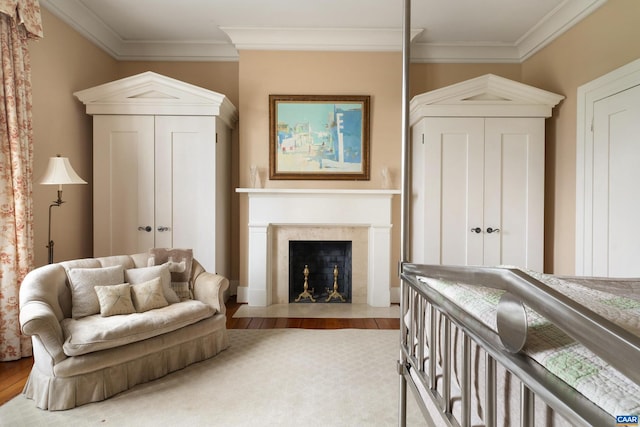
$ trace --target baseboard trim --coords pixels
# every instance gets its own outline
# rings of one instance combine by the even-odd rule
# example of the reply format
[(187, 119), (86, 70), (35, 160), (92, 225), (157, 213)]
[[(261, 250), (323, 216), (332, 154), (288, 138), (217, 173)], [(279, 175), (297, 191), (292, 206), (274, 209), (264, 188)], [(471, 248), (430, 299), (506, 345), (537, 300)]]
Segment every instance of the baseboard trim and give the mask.
[(399, 304), (401, 299), (400, 296), (400, 287), (391, 287), (390, 290), (390, 300), (392, 304)]
[(238, 303), (248, 303), (248, 292), (249, 290), (248, 286), (240, 286), (238, 285), (236, 289), (236, 293), (237, 297), (236, 299)]
[(237, 280), (231, 280), (230, 278), (229, 283), (229, 294), (232, 296), (237, 295), (239, 285), (239, 281)]

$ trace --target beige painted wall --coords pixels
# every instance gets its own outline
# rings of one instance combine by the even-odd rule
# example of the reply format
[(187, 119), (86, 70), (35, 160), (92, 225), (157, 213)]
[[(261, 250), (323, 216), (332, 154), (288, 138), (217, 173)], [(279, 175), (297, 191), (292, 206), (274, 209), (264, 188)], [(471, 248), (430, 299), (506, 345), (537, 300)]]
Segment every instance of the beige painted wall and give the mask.
[(55, 243), (55, 261), (92, 256), (93, 251), (92, 228), (92, 130), (90, 117), (84, 114), (84, 107), (72, 94), (76, 91), (112, 80), (117, 73), (117, 62), (43, 8), (42, 13), (44, 32), (44, 39), (31, 41), (29, 46), (32, 68), (34, 148), (34, 183), (33, 187), (34, 211), (34, 235), (35, 265), (39, 266), (47, 263), (47, 250), (48, 206), (57, 196), (57, 187), (37, 184), (45, 169), (49, 158), (58, 154), (68, 157), (76, 172), (90, 184), (86, 185), (69, 185), (63, 187), (63, 199), (67, 202), (52, 210), (52, 238)]
[[(261, 171), (262, 181), (266, 187), (281, 188), (351, 188), (374, 189), (382, 188), (382, 181), (379, 171), (386, 165), (395, 177), (394, 188), (399, 188), (401, 113), (401, 53), (309, 52), (241, 51), (239, 76), (240, 104), (240, 133), (239, 180), (241, 188), (249, 186), (249, 167), (256, 164)], [(370, 95), (371, 171), (371, 181), (272, 181), (268, 180), (269, 156), (268, 148), (269, 144), (268, 121), (269, 113), (268, 94), (331, 94)], [(244, 194), (240, 199), (240, 286), (247, 286), (247, 213), (247, 198)], [(393, 283), (399, 282), (396, 276), (399, 248), (400, 204), (397, 196), (393, 205), (392, 221), (394, 225), (392, 234), (393, 258), (391, 262)]]
[[(401, 139), (401, 53), (274, 52), (256, 51), (242, 51), (240, 57), (240, 145), (239, 182), (242, 187), (248, 186), (250, 164), (260, 167), (262, 180), (266, 187), (286, 188), (381, 188), (381, 180), (378, 170), (387, 165), (394, 174), (394, 188), (400, 188)], [(329, 181), (268, 181), (269, 160), (268, 109), (268, 94), (368, 94), (372, 96), (371, 113), (371, 180), (367, 182)], [(489, 73), (520, 80), (521, 64), (412, 64), (411, 70), (410, 96)], [(240, 286), (246, 286), (248, 270), (247, 259), (248, 230), (246, 226), (248, 219), (246, 194), (240, 198)], [(394, 287), (398, 284), (397, 265), (400, 259), (400, 198), (396, 196), (393, 206), (392, 256), (390, 281)]]
[(122, 78), (138, 74), (147, 71), (151, 71), (207, 89), (223, 94), (238, 108), (238, 70), (239, 66), (238, 62), (182, 62), (160, 61), (122, 61), (118, 63), (118, 74), (116, 78)]
[(566, 99), (554, 110), (553, 117), (547, 121), (547, 148), (546, 165), (545, 270), (558, 274), (573, 274), (575, 270), (575, 243), (576, 147), (576, 116), (578, 87), (640, 57), (640, 2), (636, 0), (611, 0), (522, 65), (522, 82), (564, 95)]
[[(73, 92), (146, 71), (152, 71), (224, 94), (238, 107), (238, 62), (145, 62), (139, 61), (121, 62), (114, 59), (43, 8), (42, 12), (45, 38), (30, 43), (34, 112), (34, 208), (35, 264), (39, 266), (47, 263), (47, 232), (48, 206), (56, 197), (56, 187), (38, 185), (37, 182), (44, 171), (49, 157), (58, 154), (69, 157), (74, 169), (90, 184), (63, 187), (63, 199), (67, 202), (60, 207), (53, 208), (52, 232), (56, 261), (93, 256), (92, 189), (92, 118), (85, 114), (84, 105), (73, 96)], [(238, 134), (236, 130), (233, 135), (234, 145), (232, 152), (233, 176), (237, 178)], [(235, 234), (231, 251), (237, 254), (237, 196), (235, 205), (229, 207), (234, 211), (232, 229)], [(236, 264), (232, 271), (238, 272), (237, 257), (231, 257)], [(234, 180), (233, 189), (238, 186)]]
[(470, 79), (487, 74), (493, 74), (513, 80), (520, 81), (521, 75), (521, 64), (498, 64), (486, 63), (476, 64), (472, 63), (468, 64), (445, 64), (437, 63), (431, 64), (417, 63), (410, 66), (410, 83), (409, 88), (411, 97), (426, 92), (458, 83)]
[[(71, 95), (75, 91), (147, 70), (154, 71), (223, 93), (240, 109), (237, 151), (234, 155), (234, 188), (248, 185), (248, 169), (251, 164), (258, 164), (266, 175), (268, 168), (268, 93), (372, 94), (372, 180), (367, 182), (267, 181), (265, 185), (283, 187), (292, 186), (362, 188), (380, 188), (381, 181), (378, 171), (383, 166), (389, 166), (396, 175), (395, 188), (399, 187), (400, 142), (401, 114), (400, 109), (401, 53), (351, 53), (242, 51), (238, 63), (117, 62), (43, 8), (45, 39), (30, 44), (34, 93), (35, 179), (40, 178), (49, 157), (58, 153), (68, 156), (81, 176), (90, 181), (92, 173), (91, 118), (85, 114), (83, 106)], [(487, 73), (493, 73), (567, 96), (547, 123), (546, 272), (573, 274), (575, 246), (575, 123), (577, 87), (640, 56), (640, 26), (640, 3), (636, 0), (612, 0), (523, 64), (412, 64), (411, 69), (411, 96)], [(54, 208), (54, 238), (56, 242), (56, 260), (92, 256), (92, 186), (65, 186), (64, 199), (68, 202), (59, 208)], [(34, 184), (35, 245), (37, 266), (46, 263), (47, 206), (56, 197), (55, 188)], [(242, 260), (232, 271), (235, 279), (246, 286), (246, 200), (237, 197), (232, 211), (237, 222), (231, 226), (239, 238), (234, 240), (233, 259)], [(392, 279), (395, 283), (395, 265), (399, 256), (399, 201), (395, 201), (393, 214), (394, 228), (393, 240)]]

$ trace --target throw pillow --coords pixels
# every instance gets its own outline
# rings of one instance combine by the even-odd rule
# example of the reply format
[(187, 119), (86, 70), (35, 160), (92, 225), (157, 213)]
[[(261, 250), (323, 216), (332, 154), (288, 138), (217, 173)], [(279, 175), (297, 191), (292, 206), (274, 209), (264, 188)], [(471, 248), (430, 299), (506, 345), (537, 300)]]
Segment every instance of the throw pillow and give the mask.
[(99, 301), (94, 288), (97, 286), (104, 286), (120, 284), (124, 282), (124, 271), (122, 266), (110, 266), (112, 267), (94, 268), (71, 268), (67, 271), (70, 287), (72, 299), (72, 317), (76, 319), (99, 313), (100, 309)]
[(156, 278), (160, 278), (164, 296), (168, 303), (175, 303), (180, 301), (180, 299), (173, 290), (171, 284), (171, 275), (168, 265), (157, 265), (159, 266), (146, 267), (131, 269), (127, 269), (124, 274), (126, 283), (134, 284), (143, 283)]
[(100, 315), (103, 317), (118, 315), (135, 313), (135, 309), (131, 297), (130, 284), (126, 283), (106, 286), (96, 286), (95, 289), (99, 302), (100, 308)]
[(136, 312), (144, 312), (152, 309), (164, 307), (168, 305), (168, 303), (164, 295), (160, 277), (158, 277), (149, 281), (131, 285), (131, 295)]
[(148, 261), (148, 265), (155, 265), (168, 263), (171, 274), (171, 286), (182, 302), (183, 300), (193, 299), (193, 296), (190, 282), (193, 256), (192, 249), (151, 248), (150, 251), (150, 257)]

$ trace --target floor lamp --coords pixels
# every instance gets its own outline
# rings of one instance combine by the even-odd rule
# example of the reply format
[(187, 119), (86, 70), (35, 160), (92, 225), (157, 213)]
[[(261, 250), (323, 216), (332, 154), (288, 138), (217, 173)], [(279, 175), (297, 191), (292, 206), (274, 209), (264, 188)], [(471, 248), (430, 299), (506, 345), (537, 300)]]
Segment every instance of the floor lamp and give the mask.
[(53, 257), (54, 243), (51, 237), (51, 221), (52, 207), (58, 207), (64, 202), (62, 199), (62, 184), (87, 184), (87, 182), (80, 178), (71, 166), (68, 158), (57, 155), (57, 157), (50, 157), (47, 168), (39, 183), (46, 185), (58, 185), (57, 196), (57, 200), (53, 201), (49, 207), (48, 228), (48, 263), (53, 264)]

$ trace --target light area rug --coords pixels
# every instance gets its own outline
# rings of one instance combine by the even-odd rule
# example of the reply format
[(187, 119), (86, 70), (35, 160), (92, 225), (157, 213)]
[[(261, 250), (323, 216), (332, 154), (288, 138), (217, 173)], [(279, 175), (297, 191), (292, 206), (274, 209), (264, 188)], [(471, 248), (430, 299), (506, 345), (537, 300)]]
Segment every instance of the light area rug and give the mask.
[[(193, 365), (154, 381), (134, 387), (105, 401), (82, 406), (66, 411), (50, 412), (37, 409), (32, 401), (20, 395), (0, 407), (0, 426), (226, 426), (319, 426), (398, 426), (399, 376), (395, 367), (399, 352), (398, 331), (345, 329), (335, 330), (272, 329), (267, 330), (230, 330), (231, 347), (213, 358)], [(425, 422), (409, 390), (407, 416), (407, 426), (424, 426)]]
[(319, 303), (315, 304), (303, 303), (299, 304), (273, 304), (265, 307), (249, 306), (246, 303), (240, 306), (233, 316), (234, 318), (249, 317), (257, 317), (272, 318), (276, 317), (297, 318), (399, 318), (400, 312), (399, 305), (392, 305), (389, 307), (374, 307), (364, 304)]

